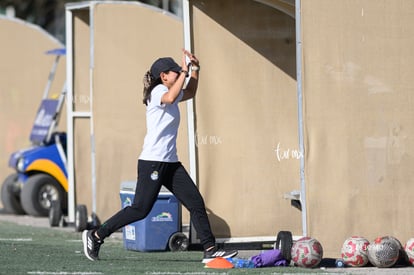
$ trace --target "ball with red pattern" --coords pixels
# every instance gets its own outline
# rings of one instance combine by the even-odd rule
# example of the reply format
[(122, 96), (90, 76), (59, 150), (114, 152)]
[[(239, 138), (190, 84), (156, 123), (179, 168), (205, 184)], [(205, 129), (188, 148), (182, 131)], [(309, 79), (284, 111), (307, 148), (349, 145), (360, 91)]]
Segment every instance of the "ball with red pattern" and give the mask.
[(414, 265), (414, 238), (410, 238), (406, 243), (404, 247), (404, 251), (405, 251), (408, 257), (408, 260), (411, 265)]
[(291, 251), (291, 255), (293, 263), (297, 266), (302, 267), (311, 268), (315, 267), (319, 265), (322, 259), (323, 255), (323, 250), (322, 246), (320, 242), (314, 238), (308, 237), (304, 237), (294, 242)]
[(369, 262), (367, 249), (369, 244), (368, 240), (362, 237), (357, 236), (353, 236), (345, 240), (342, 247), (341, 251), (341, 255), (342, 259), (347, 266), (360, 267), (365, 266)]

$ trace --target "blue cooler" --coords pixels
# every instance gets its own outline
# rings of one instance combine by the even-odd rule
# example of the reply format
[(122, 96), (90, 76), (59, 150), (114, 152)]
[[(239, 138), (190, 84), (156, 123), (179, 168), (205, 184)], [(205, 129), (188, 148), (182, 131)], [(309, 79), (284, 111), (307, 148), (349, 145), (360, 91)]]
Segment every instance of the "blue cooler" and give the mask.
[[(180, 231), (181, 227), (181, 215), (179, 202), (173, 194), (166, 189), (162, 188), (159, 194), (158, 198), (148, 216), (142, 220), (133, 223), (125, 226), (123, 229), (123, 236), (124, 246), (127, 250), (144, 251), (165, 251), (168, 247), (170, 237), (175, 233)], [(122, 182), (120, 194), (122, 206), (124, 208), (131, 205), (134, 199), (136, 182)]]

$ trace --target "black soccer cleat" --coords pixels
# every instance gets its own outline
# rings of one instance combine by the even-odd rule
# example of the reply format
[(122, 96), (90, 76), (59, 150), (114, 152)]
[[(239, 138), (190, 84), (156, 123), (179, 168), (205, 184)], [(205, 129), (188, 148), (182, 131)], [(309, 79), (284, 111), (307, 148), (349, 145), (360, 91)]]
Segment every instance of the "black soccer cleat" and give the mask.
[(93, 236), (94, 232), (93, 230), (84, 230), (82, 234), (82, 238), (85, 256), (90, 260), (93, 261), (99, 260), (99, 256), (98, 256), (100, 248), (100, 247), (104, 242), (103, 240), (99, 240), (95, 237)]
[(219, 248), (215, 247), (214, 248), (208, 251), (204, 251), (204, 256), (202, 262), (203, 263), (207, 263), (214, 259), (218, 257), (225, 258), (231, 258), (237, 255), (239, 251), (235, 250), (231, 250), (227, 251), (222, 249), (217, 249)]

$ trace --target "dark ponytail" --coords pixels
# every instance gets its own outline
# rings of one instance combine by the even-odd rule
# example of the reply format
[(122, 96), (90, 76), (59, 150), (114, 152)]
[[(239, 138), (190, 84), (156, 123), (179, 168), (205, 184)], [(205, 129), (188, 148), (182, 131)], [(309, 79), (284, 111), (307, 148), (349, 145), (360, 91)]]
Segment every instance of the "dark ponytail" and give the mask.
[(148, 101), (151, 100), (151, 93), (153, 88), (159, 84), (163, 83), (162, 82), (160, 78), (154, 79), (151, 74), (150, 71), (147, 71), (144, 76), (143, 79), (143, 87), (144, 85), (143, 92), (143, 104), (147, 105)]

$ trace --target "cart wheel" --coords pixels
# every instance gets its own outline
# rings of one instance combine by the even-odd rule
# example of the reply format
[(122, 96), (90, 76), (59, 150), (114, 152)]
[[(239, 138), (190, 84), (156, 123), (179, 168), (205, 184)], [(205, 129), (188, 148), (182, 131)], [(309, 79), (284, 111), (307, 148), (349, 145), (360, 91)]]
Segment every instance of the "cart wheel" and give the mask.
[(292, 233), (289, 231), (280, 231), (277, 236), (276, 242), (274, 243), (274, 247), (275, 249), (279, 249), (281, 252), (283, 257), (290, 263), (291, 257), (291, 250), (293, 243), (292, 237)]
[(169, 243), (168, 243), (170, 251), (174, 251), (172, 252), (179, 251), (185, 251), (187, 250), (189, 245), (189, 241), (186, 235), (180, 232), (175, 232), (169, 239)]
[(48, 217), (49, 211), (51, 205), (51, 201), (55, 200), (60, 202), (63, 210), (67, 205), (67, 195), (62, 186), (57, 180), (49, 175), (40, 173), (41, 174), (35, 174), (30, 176), (24, 184), (21, 193), (21, 198), (20, 200), (23, 208), (27, 214), (34, 216), (39, 216)]
[(60, 221), (62, 217), (62, 209), (59, 201), (54, 200), (51, 202), (51, 206), (49, 210), (49, 223), (51, 227), (55, 227), (59, 226)]
[(88, 223), (87, 209), (85, 205), (79, 205), (76, 207), (75, 220), (75, 230), (78, 232), (80, 232), (86, 229), (87, 229)]
[(20, 184), (18, 180), (18, 176), (15, 172), (14, 174), (9, 175), (4, 181), (1, 188), (1, 199), (3, 206), (7, 213), (21, 215), (25, 214), (25, 212), (21, 205), (20, 200), (20, 195), (21, 189)]
[(93, 212), (91, 215), (91, 220), (92, 220), (89, 224), (89, 229), (94, 229), (98, 228), (101, 224), (101, 223), (96, 213)]

